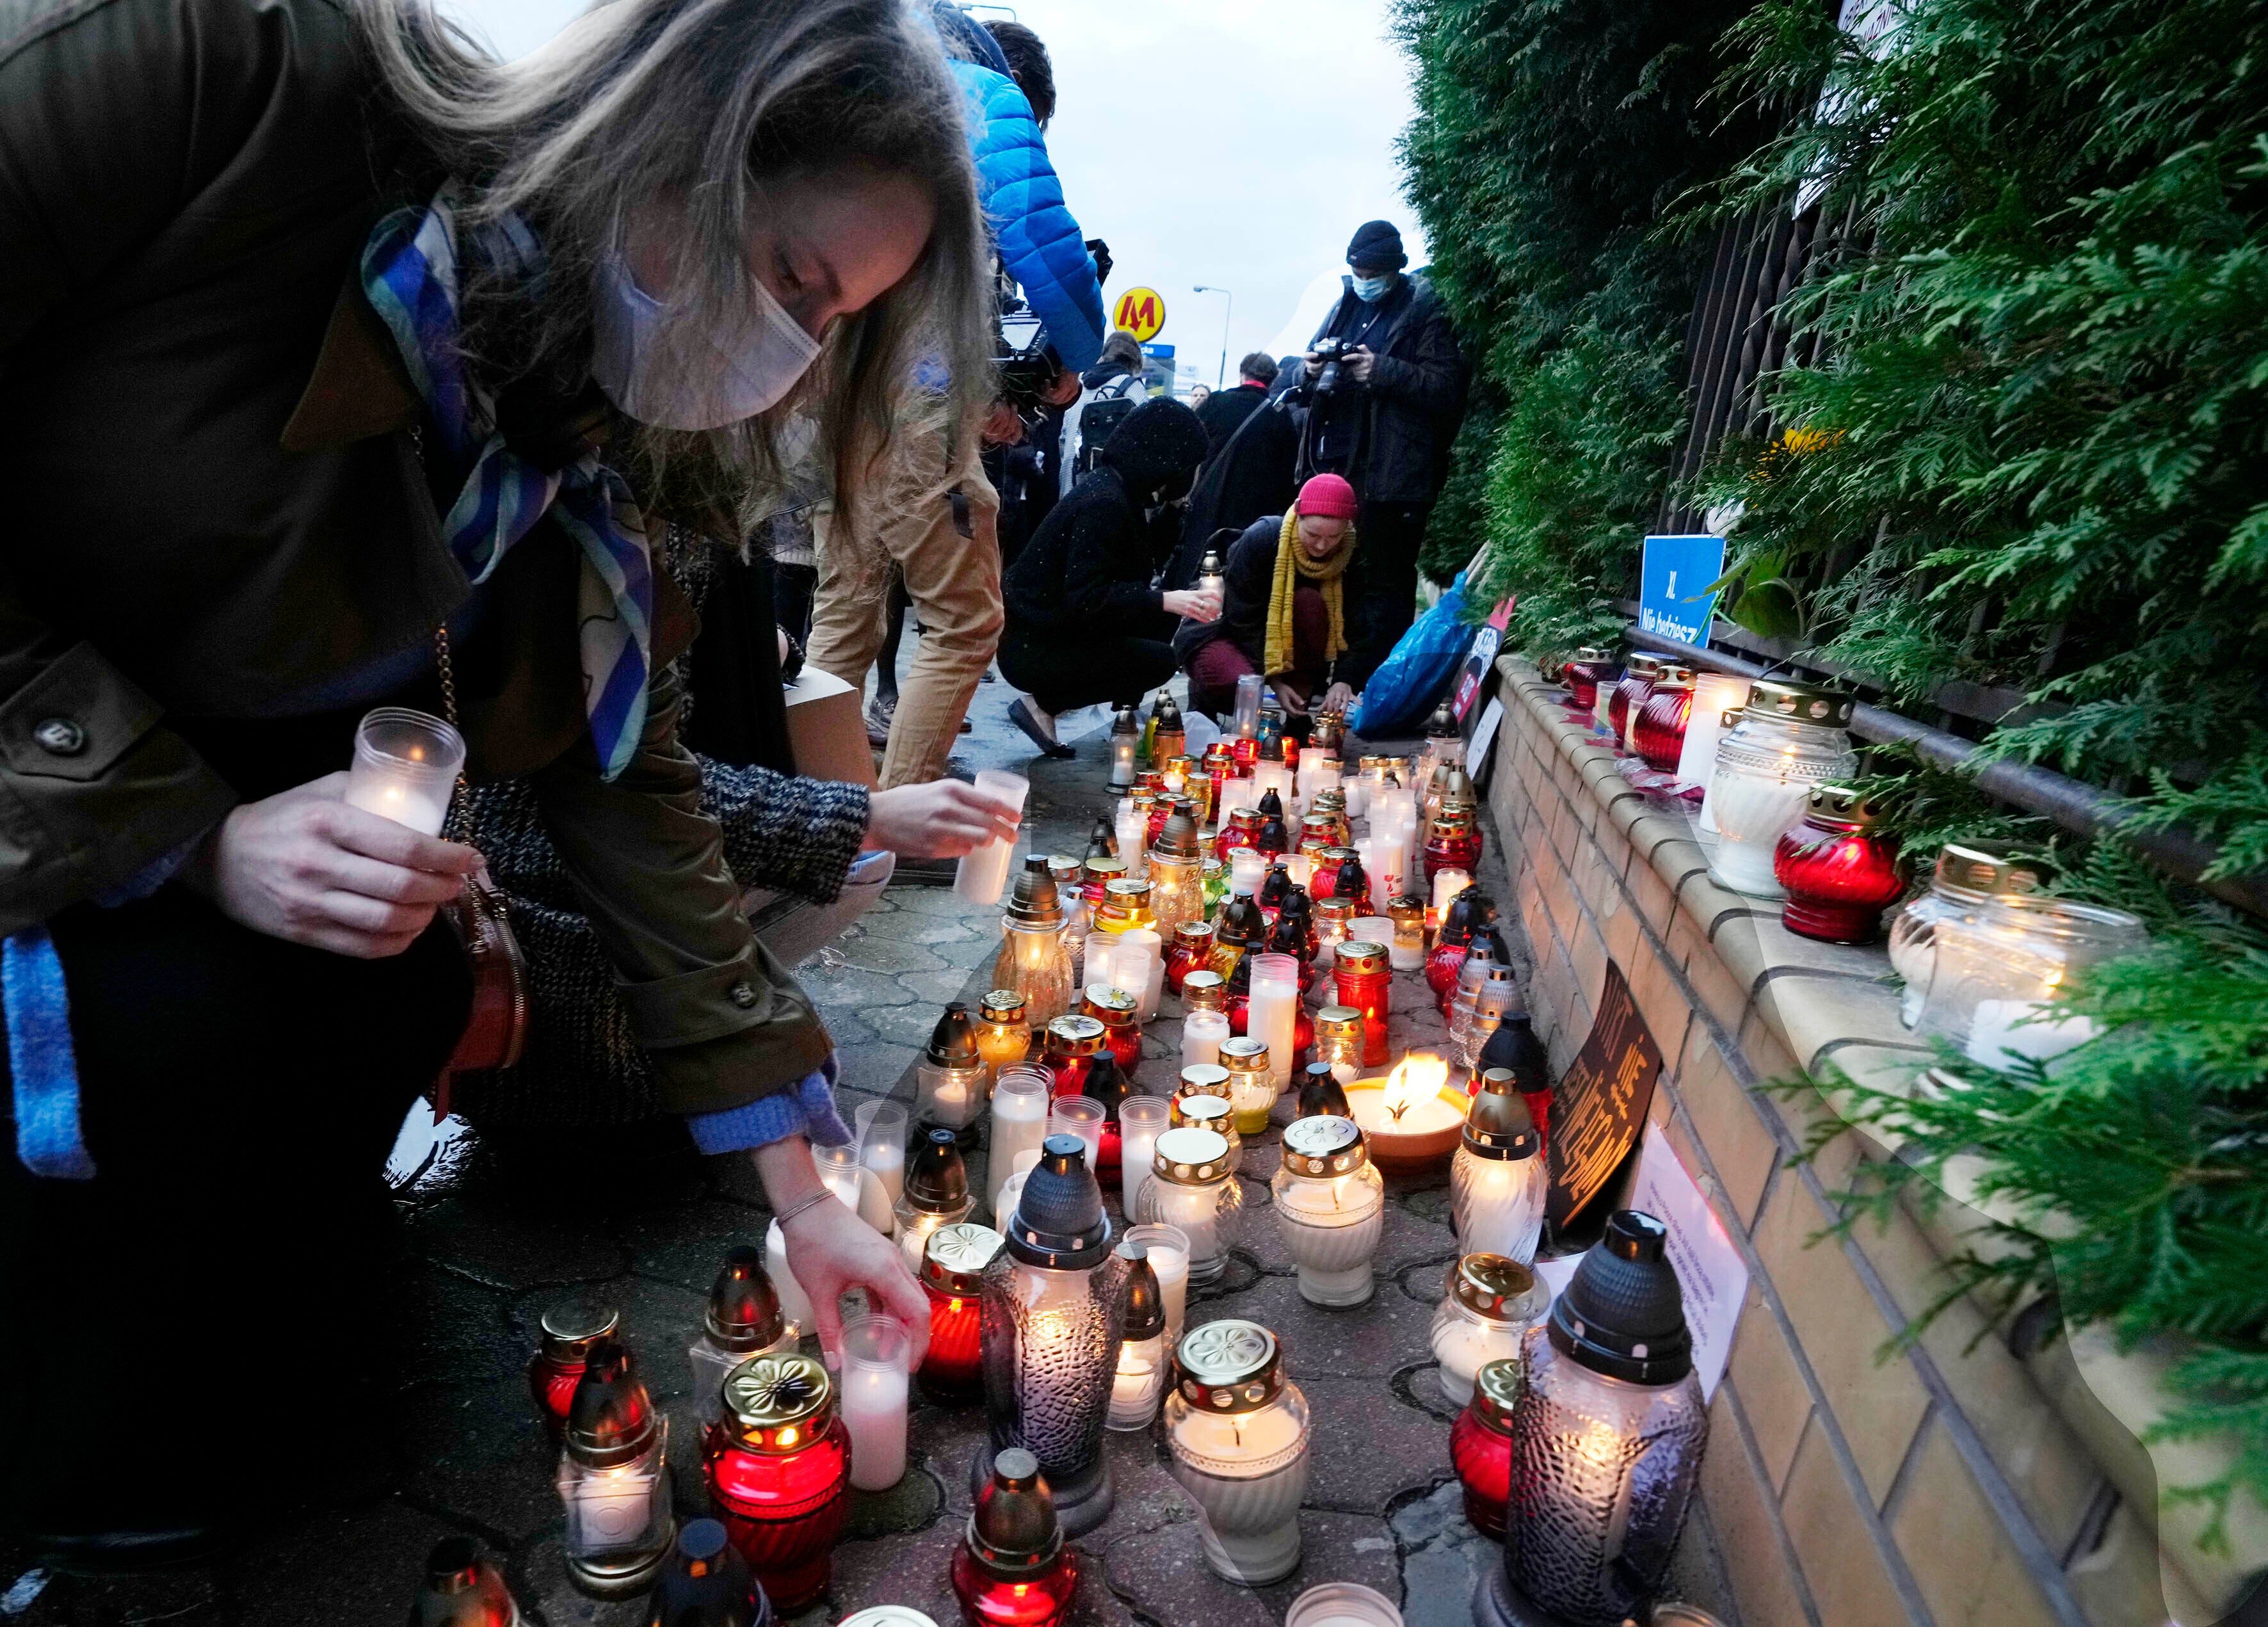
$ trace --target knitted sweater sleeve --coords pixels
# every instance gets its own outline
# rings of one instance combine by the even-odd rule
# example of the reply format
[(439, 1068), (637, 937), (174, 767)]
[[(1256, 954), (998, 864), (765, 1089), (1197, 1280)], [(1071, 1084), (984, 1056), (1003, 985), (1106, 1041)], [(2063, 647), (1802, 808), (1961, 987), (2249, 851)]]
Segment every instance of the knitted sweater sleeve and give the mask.
[(822, 904), (835, 902), (865, 839), (869, 813), (869, 791), (855, 784), (785, 776), (761, 767), (734, 767), (702, 757), (702, 810), (715, 818), (724, 832), (724, 858), (741, 887), (762, 887)]

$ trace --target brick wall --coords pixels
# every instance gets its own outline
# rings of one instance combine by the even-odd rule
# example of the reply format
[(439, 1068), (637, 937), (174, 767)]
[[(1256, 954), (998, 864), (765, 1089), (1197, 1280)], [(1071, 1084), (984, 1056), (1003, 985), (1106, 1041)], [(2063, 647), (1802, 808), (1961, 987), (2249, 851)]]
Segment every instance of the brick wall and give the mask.
[(1918, 1049), (1899, 1027), (1880, 951), (1819, 946), (1785, 932), (1774, 908), (1716, 888), (1683, 819), (1649, 807), (1524, 661), (1500, 662), (1506, 710), (1488, 794), (1534, 967), (1535, 1024), (1563, 1069), (1588, 1030), (1608, 961), (1621, 967), (1666, 1063), (1651, 1114), (1746, 1255), (1752, 1282), (1725, 1380), (1714, 1398), (1702, 1507), (1687, 1540), (1716, 1584), (1712, 1607), (1742, 1627), (2134, 1627), (2176, 1617), (2190, 1627), (2213, 1620), (2170, 1569), (2161, 1582), (2152, 1498), (2125, 1496), (2042, 1387), (2064, 1346), (2024, 1362), (1963, 1302), (1905, 1350), (1882, 1352), (1943, 1285), (1933, 1237), (1904, 1214), (1845, 1240), (1818, 1237), (1838, 1216), (1833, 1197), (1859, 1157), (1880, 1152), (1847, 1135), (1811, 1164), (1790, 1160), (1830, 1108), (1809, 1091), (1792, 1101), (1756, 1089), (1831, 1059), (1858, 1074), (1911, 1061)]

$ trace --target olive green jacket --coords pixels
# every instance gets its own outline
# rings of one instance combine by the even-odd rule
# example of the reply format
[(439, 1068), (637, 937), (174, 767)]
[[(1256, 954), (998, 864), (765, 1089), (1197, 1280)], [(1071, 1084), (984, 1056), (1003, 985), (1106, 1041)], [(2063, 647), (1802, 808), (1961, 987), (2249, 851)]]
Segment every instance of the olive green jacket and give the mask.
[[(468, 598), (411, 441), (423, 411), (355, 277), (360, 246), (380, 214), (431, 190), (379, 110), (343, 4), (335, 0), (0, 0), (0, 484), (9, 504), (0, 539), (0, 933), (13, 931), (114, 887), (211, 828), (240, 798), (164, 718), (270, 717), (331, 680), (422, 642)], [(712, 822), (698, 813), (698, 767), (676, 739), (674, 695), (657, 678), (642, 752), (614, 783), (601, 782), (585, 725), (576, 631), (579, 557), (573, 541), (547, 521), (519, 542), (490, 580), (478, 635), (458, 653), (458, 680), (474, 777), (526, 777), (615, 968), (639, 1037), (653, 1054), (666, 1106), (682, 1113), (731, 1108), (783, 1087), (820, 1065), (831, 1043), (800, 989), (752, 938)], [(693, 612), (657, 566), (656, 674), (694, 635)]]

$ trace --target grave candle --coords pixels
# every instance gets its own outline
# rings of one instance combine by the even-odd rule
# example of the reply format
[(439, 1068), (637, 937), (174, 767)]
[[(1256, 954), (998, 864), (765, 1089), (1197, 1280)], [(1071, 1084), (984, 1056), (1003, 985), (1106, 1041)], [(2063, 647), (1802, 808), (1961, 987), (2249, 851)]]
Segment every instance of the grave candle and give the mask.
[[(954, 890), (964, 902), (984, 905), (998, 903), (1008, 880), (1014, 844), (1013, 838), (995, 838), (959, 858)], [(978, 771), (974, 779), (976, 792), (998, 805), (1013, 816), (1020, 817), (1030, 784), (1024, 777), (988, 768)]]
[[(1252, 990), (1248, 1033), (1265, 1042), (1277, 1093), (1289, 1084), (1294, 1059), (1293, 1039), (1294, 1019), (1300, 1001), (1301, 985), (1299, 960), (1290, 954), (1263, 953), (1253, 958)], [(1257, 1133), (1264, 1125), (1264, 1114), (1262, 1125), (1246, 1133)]]
[(1161, 1222), (1130, 1226), (1124, 1233), (1124, 1241), (1142, 1244), (1160, 1286), (1165, 1313), (1165, 1347), (1170, 1351), (1182, 1329), (1189, 1267), (1189, 1243), (1187, 1235), (1177, 1226)]
[(378, 708), (364, 716), (357, 729), (344, 800), (349, 806), (384, 817), (431, 837), (440, 834), (467, 750), (459, 731), (442, 719), (405, 708)]
[(895, 1485), (904, 1476), (907, 1461), (909, 1337), (904, 1324), (890, 1315), (870, 1314), (847, 1321), (841, 1334), (843, 1365), (841, 1412), (851, 1445), (850, 1485), (861, 1491), (879, 1491)]

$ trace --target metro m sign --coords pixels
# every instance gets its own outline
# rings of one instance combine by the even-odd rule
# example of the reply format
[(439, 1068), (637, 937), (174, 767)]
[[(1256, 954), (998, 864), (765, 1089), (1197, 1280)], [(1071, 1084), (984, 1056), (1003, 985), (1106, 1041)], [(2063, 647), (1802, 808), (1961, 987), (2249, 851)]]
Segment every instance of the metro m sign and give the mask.
[(1127, 289), (1119, 298), (1114, 311), (1113, 326), (1130, 332), (1138, 341), (1145, 342), (1154, 338), (1162, 328), (1166, 319), (1166, 307), (1162, 298), (1152, 289), (1138, 286)]

